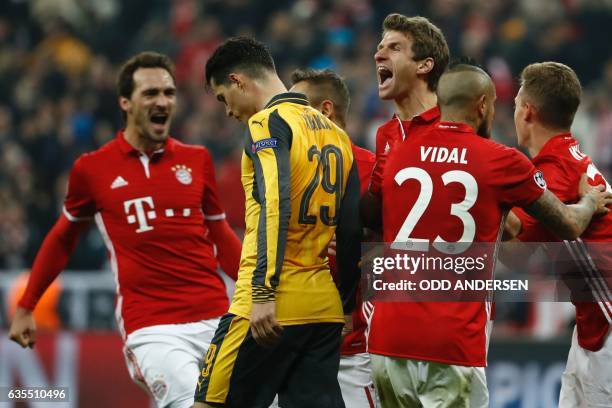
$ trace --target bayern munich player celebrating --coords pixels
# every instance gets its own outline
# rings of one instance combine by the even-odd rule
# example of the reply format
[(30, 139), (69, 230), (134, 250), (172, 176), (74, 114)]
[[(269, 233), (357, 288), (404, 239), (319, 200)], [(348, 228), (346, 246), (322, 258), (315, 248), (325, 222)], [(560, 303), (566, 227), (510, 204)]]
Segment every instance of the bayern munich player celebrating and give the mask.
[(382, 39), (374, 56), (379, 83), (378, 88), (379, 97), (383, 100), (392, 100), (397, 113), (392, 118), (377, 129), (376, 136), (376, 161), (372, 174), (369, 190), (363, 195), (361, 207), (362, 216), (366, 226), (379, 231), (381, 224), (381, 185), (387, 158), (394, 154), (395, 147), (405, 141), (412, 133), (425, 131), (438, 122), (440, 117), (435, 91), (439, 79), (449, 62), (449, 49), (441, 30), (424, 17), (409, 17), (399, 14), (390, 14), (384, 19)]
[[(365, 334), (367, 325), (362, 310), (363, 305), (359, 304), (351, 316), (351, 320), (347, 326), (350, 331), (345, 332), (341, 348), (340, 368), (338, 374), (338, 380), (345, 405), (352, 408), (368, 408), (376, 406), (376, 392), (372, 381), (370, 357), (366, 351), (366, 341)], [(346, 120), (350, 104), (350, 97), (348, 89), (344, 81), (338, 74), (331, 70), (319, 70), (307, 69), (294, 71), (291, 78), (293, 84), (291, 91), (306, 95), (312, 107), (320, 111), (342, 129), (346, 129)], [(372, 170), (375, 160), (374, 154), (367, 150), (352, 144), (353, 157), (357, 166), (362, 196), (368, 187)], [(337, 270), (335, 260), (335, 250), (330, 255), (330, 267), (332, 274), (337, 275)]]
[[(34, 345), (36, 330), (32, 312), (43, 293), (64, 267), (79, 238), (91, 219), (95, 221), (106, 243), (117, 284), (116, 319), (125, 344), (126, 361), (132, 378), (151, 393), (160, 407), (189, 407), (193, 404), (199, 361), (207, 351), (221, 315), (227, 311), (229, 305), (223, 280), (216, 272), (218, 259), (223, 270), (235, 279), (241, 250), (240, 241), (228, 225), (218, 199), (212, 158), (206, 148), (186, 145), (168, 136), (175, 109), (176, 93), (172, 61), (164, 55), (146, 52), (133, 56), (121, 69), (118, 81), (119, 103), (127, 125), (113, 140), (94, 152), (82, 155), (72, 167), (63, 213), (44, 241), (35, 260), (29, 282), (10, 329), (10, 337), (24, 347)], [(215, 259), (214, 244), (219, 252)]]
[[(577, 241), (564, 241), (572, 262), (561, 264), (563, 274), (576, 280), (570, 287), (588, 288), (594, 302), (585, 302), (582, 293), (572, 294), (576, 312), (576, 322), (566, 369), (562, 378), (559, 406), (563, 408), (580, 407), (612, 407), (612, 341), (610, 337), (610, 325), (612, 321), (612, 298), (609, 278), (612, 273), (612, 260), (609, 245), (612, 241), (612, 212), (596, 218)], [(572, 136), (570, 129), (581, 99), (581, 86), (577, 76), (570, 67), (556, 62), (546, 62), (529, 65), (523, 71), (521, 77), (521, 87), (515, 100), (515, 122), (519, 144), (529, 150), (534, 165), (543, 172), (550, 190), (566, 203), (574, 203), (579, 199), (578, 184), (583, 173), (587, 174), (591, 183), (605, 185), (608, 191), (612, 191), (610, 186), (588, 156), (580, 152), (578, 143)], [(551, 242), (559, 240), (521, 209), (514, 210), (520, 220), (518, 239), (528, 242)]]
[[(514, 206), (523, 207), (561, 237), (575, 238), (585, 229), (595, 211), (606, 211), (604, 205), (611, 201), (610, 195), (587, 185), (583, 186), (586, 195), (576, 206), (567, 207), (548, 191), (541, 175), (523, 154), (517, 151), (489, 140), (494, 112), (495, 89), (489, 75), (473, 65), (460, 64), (451, 68), (441, 77), (437, 92), (442, 121), (429, 132), (414, 134), (407, 138), (388, 159), (382, 185), (384, 237), (386, 243), (406, 244), (413, 241), (429, 247), (432, 242), (496, 242), (499, 238), (504, 214)], [(484, 370), (488, 337), (487, 324), (490, 305), (484, 302), (428, 302), (396, 303), (392, 313), (378, 314), (380, 302), (376, 302), (371, 322), (368, 350), (371, 354), (375, 384), (383, 407), (448, 406), (488, 407), (488, 399)], [(450, 153), (445, 161), (430, 153), (434, 149), (447, 149)]]

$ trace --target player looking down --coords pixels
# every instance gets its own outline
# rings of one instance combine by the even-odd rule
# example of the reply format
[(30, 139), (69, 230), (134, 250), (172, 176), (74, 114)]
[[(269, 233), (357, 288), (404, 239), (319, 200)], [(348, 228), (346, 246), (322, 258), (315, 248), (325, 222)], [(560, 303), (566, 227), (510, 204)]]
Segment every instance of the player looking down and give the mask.
[[(345, 132), (310, 105), (303, 94), (288, 92), (276, 73), (273, 59), (264, 45), (250, 38), (238, 37), (229, 39), (217, 48), (206, 64), (206, 82), (219, 101), (225, 105), (227, 114), (248, 125), (242, 162), (242, 178), (246, 199), (246, 232), (235, 294), (228, 313), (223, 317), (205, 358), (196, 391), (196, 406), (258, 407), (267, 408), (278, 393), (281, 407), (344, 407), (337, 378), (341, 335), (346, 315), (353, 312), (360, 272), (358, 266), (362, 225), (358, 222), (359, 180), (349, 138)], [(335, 232), (337, 237), (337, 257), (340, 295), (331, 276), (327, 254), (329, 243)]]

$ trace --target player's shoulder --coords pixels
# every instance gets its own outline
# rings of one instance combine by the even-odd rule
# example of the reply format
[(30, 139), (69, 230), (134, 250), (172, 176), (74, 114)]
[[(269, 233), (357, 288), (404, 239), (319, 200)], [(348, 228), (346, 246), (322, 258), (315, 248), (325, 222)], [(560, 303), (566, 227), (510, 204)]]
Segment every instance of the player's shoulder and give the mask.
[(112, 163), (118, 152), (119, 146), (117, 138), (114, 138), (95, 150), (83, 153), (75, 160), (74, 166), (83, 169), (102, 165), (107, 166)]
[(198, 153), (200, 154), (209, 152), (207, 148), (201, 145), (197, 145), (185, 143), (177, 139), (171, 137), (168, 139), (168, 143), (171, 143), (174, 150), (180, 152)]
[(399, 131), (399, 126), (398, 121), (396, 116), (394, 115), (388, 120), (380, 125), (377, 129), (377, 135), (381, 135)]
[(375, 154), (372, 152), (364, 148), (362, 148), (354, 144), (352, 144), (352, 148), (353, 154), (355, 161), (367, 163), (374, 163), (376, 159)]
[(210, 151), (205, 147), (201, 145), (188, 144), (171, 137), (167, 142), (172, 144), (171, 148), (174, 154), (188, 160), (192, 159), (193, 160), (205, 162), (208, 161), (212, 161), (212, 157)]
[(553, 138), (546, 143), (538, 155), (534, 157), (533, 162), (536, 166), (545, 165), (554, 165), (578, 172), (582, 173), (587, 166), (592, 162), (591, 158), (580, 150), (579, 141), (568, 135), (560, 135)]

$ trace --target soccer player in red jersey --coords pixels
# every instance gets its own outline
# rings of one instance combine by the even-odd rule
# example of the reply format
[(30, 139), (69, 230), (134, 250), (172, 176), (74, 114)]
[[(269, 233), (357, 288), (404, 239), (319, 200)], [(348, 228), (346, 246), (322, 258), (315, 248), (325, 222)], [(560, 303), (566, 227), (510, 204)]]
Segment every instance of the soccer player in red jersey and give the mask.
[[(396, 247), (410, 248), (408, 243), (424, 252), (439, 251), (447, 243), (460, 243), (464, 246), (479, 242), (495, 244), (499, 239), (505, 213), (514, 206), (523, 207), (561, 237), (575, 238), (585, 229), (595, 211), (604, 211), (612, 196), (601, 192), (599, 188), (585, 187), (586, 196), (575, 207), (567, 207), (548, 191), (541, 175), (521, 152), (489, 140), (494, 112), (495, 89), (489, 75), (473, 65), (460, 64), (453, 67), (441, 77), (437, 92), (442, 120), (427, 133), (414, 134), (395, 148), (396, 152), (387, 159), (383, 189), (384, 241)], [(484, 369), (487, 351), (489, 302), (375, 302), (371, 322), (368, 349), (371, 354), (375, 384), (383, 407), (442, 406), (488, 407), (488, 398)], [(416, 270), (417, 275), (428, 271)]]
[(117, 285), (116, 319), (125, 343), (126, 361), (133, 379), (151, 392), (159, 406), (190, 407), (193, 403), (199, 359), (207, 350), (221, 315), (227, 311), (229, 305), (223, 280), (217, 272), (217, 263), (232, 277), (236, 278), (241, 248), (240, 241), (227, 223), (218, 199), (213, 163), (209, 152), (203, 147), (186, 145), (168, 135), (175, 111), (176, 95), (173, 64), (167, 56), (148, 52), (136, 55), (123, 65), (118, 78), (119, 105), (126, 120), (126, 128), (118, 132), (116, 138), (96, 151), (82, 155), (72, 168), (62, 214), (43, 242), (34, 263), (28, 285), (10, 329), (10, 337), (24, 347), (34, 345), (36, 330), (32, 312), (41, 296), (65, 266), (80, 236), (91, 220), (95, 221), (106, 244)]
[[(570, 129), (581, 99), (581, 86), (578, 78), (570, 67), (556, 62), (546, 62), (528, 65), (521, 74), (521, 87), (515, 99), (515, 122), (519, 144), (527, 149), (532, 157), (532, 163), (543, 172), (548, 184), (548, 189), (566, 203), (575, 203), (579, 198), (578, 185), (582, 174), (586, 173), (592, 185), (605, 185), (608, 191), (612, 191), (609, 184), (595, 166), (590, 157), (581, 152), (577, 141), (573, 138)], [(559, 406), (564, 408), (584, 406), (612, 406), (612, 341), (610, 337), (610, 325), (612, 321), (612, 299), (610, 281), (612, 263), (610, 247), (605, 247), (612, 242), (612, 213), (596, 218), (576, 241), (564, 241), (572, 262), (562, 268), (564, 273), (570, 273), (574, 280), (576, 276), (592, 294), (594, 302), (587, 302), (582, 299), (574, 302), (576, 309), (576, 323), (566, 368), (562, 381)], [(560, 240), (545, 229), (534, 219), (520, 209), (514, 209), (520, 223), (518, 239), (527, 242), (552, 242)]]
[[(353, 313), (350, 321), (347, 325), (350, 330), (344, 336), (341, 348), (340, 368), (338, 374), (338, 379), (346, 407), (359, 408), (366, 408), (375, 407), (377, 399), (371, 376), (371, 367), (370, 358), (366, 350), (366, 341), (365, 334), (367, 326), (362, 309), (362, 304), (359, 304)], [(350, 97), (348, 89), (343, 79), (336, 73), (330, 69), (322, 70), (307, 69), (294, 71), (291, 76), (292, 86), (291, 91), (301, 93), (307, 96), (312, 107), (320, 111), (342, 129), (346, 129), (346, 123), (350, 102)], [(363, 195), (368, 187), (375, 160), (374, 153), (353, 144), (352, 149), (360, 180), (361, 195)], [(332, 274), (336, 275), (335, 251), (330, 247), (330, 267)]]
[(364, 223), (372, 229), (380, 230), (382, 221), (381, 206), (381, 186), (384, 175), (385, 164), (389, 156), (393, 154), (395, 146), (406, 140), (412, 133), (425, 131), (439, 121), (440, 115), (435, 92), (438, 81), (448, 63), (449, 51), (445, 38), (439, 28), (423, 17), (409, 17), (399, 14), (390, 14), (384, 19), (382, 39), (374, 56), (379, 84), (378, 86), (379, 96), (382, 100), (392, 100), (396, 110), (395, 115), (387, 122), (378, 128), (376, 136), (376, 160), (369, 189), (363, 197), (361, 206)]

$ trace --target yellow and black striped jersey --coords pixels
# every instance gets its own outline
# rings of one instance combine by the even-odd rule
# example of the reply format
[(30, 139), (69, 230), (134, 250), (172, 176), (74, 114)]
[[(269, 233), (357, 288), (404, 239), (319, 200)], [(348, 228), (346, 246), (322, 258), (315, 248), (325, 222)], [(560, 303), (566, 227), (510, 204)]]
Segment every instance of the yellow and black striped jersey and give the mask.
[[(361, 228), (359, 221), (359, 180), (353, 158), (350, 141), (345, 132), (308, 104), (306, 96), (296, 93), (285, 93), (275, 96), (263, 109), (249, 119), (244, 153), (242, 157), (242, 180), (246, 197), (246, 228), (236, 290), (229, 312), (249, 319), (252, 302), (276, 301), (276, 317), (279, 323), (286, 325), (320, 322), (343, 322), (343, 314), (352, 308), (355, 288), (358, 284)], [(337, 238), (337, 262), (341, 282), (338, 289), (332, 280), (327, 257), (328, 245), (335, 231)]]

